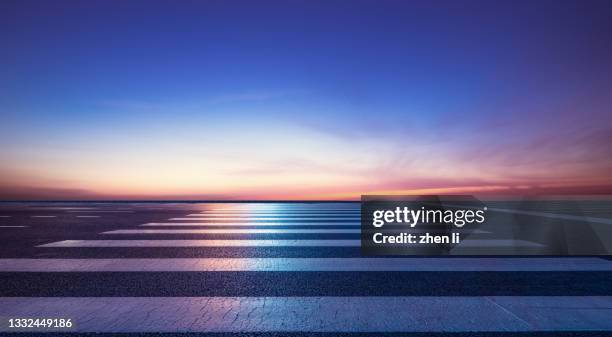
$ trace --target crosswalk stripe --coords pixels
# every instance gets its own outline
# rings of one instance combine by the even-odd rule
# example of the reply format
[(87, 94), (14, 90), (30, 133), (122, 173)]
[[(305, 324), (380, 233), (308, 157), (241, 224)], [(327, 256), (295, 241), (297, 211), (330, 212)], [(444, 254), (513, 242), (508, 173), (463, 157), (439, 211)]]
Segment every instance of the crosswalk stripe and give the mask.
[(103, 232), (103, 234), (275, 234), (280, 233), (309, 234), (313, 234), (318, 233), (322, 234), (326, 233), (331, 234), (335, 233), (338, 234), (359, 234), (361, 229), (279, 229), (273, 228), (267, 229), (257, 228), (255, 229), (128, 229)]
[(73, 211), (68, 211), (66, 212), (73, 213), (132, 213), (135, 211), (131, 210), (71, 210)]
[[(206, 240), (151, 240), (67, 240), (40, 245), (36, 247), (285, 247), (289, 246), (296, 247), (360, 247), (362, 241), (349, 239), (341, 240), (311, 240), (307, 239), (303, 240), (275, 240), (271, 239), (255, 240), (246, 239), (242, 240), (216, 240), (212, 239)], [(525, 247), (538, 248), (544, 246), (538, 243), (519, 240), (464, 240), (453, 249), (481, 247), (495, 247), (499, 248), (504, 247)], [(131, 232), (120, 234), (135, 234)]]
[[(303, 223), (297, 222), (284, 223), (274, 222), (270, 222), (266, 223), (262, 222), (242, 222), (234, 223), (212, 222), (162, 222), (158, 223), (146, 223), (138, 226), (141, 227), (224, 227), (290, 227), (294, 226), (315, 227), (335, 227), (339, 226), (344, 227), (350, 227), (361, 228), (360, 223), (311, 223), (307, 222)], [(467, 232), (475, 234), (489, 234), (492, 232), (486, 230), (465, 228), (453, 228), (452, 231), (460, 233), (463, 232)], [(430, 231), (435, 232), (449, 230), (445, 227), (433, 228), (418, 227), (420, 228), (410, 228), (410, 232), (423, 232)], [(405, 229), (388, 229), (387, 232), (405, 232)]]
[(317, 217), (321, 216), (322, 217), (326, 216), (333, 217), (351, 217), (360, 216), (361, 212), (353, 212), (349, 213), (345, 212), (338, 213), (334, 212), (321, 213), (317, 212), (295, 213), (296, 212), (279, 212), (257, 213), (250, 212), (240, 213), (209, 213), (204, 212), (200, 213), (190, 213), (185, 216), (203, 217), (208, 216), (212, 217), (221, 216), (228, 216), (241, 217), (245, 216), (260, 217), (270, 216), (271, 217), (297, 217), (295, 216)]
[(284, 213), (280, 214), (276, 213), (258, 214), (251, 213), (237, 214), (219, 214), (197, 213), (192, 214), (188, 214), (185, 216), (192, 217), (218, 217), (222, 218), (227, 217), (252, 217), (256, 218), (263, 217), (285, 218), (306, 217), (311, 217), (315, 218), (322, 217), (344, 218), (347, 217), (360, 217), (360, 213), (348, 214), (329, 214), (309, 213), (311, 214), (303, 213)]
[(275, 217), (214, 217), (189, 217), (185, 218), (173, 218), (169, 220), (186, 221), (196, 221), (209, 220), (216, 221), (220, 220), (229, 221), (295, 221), (311, 221), (315, 220), (326, 221), (334, 220), (337, 221), (341, 221), (354, 220), (358, 221), (361, 219), (358, 217), (340, 217), (336, 218), (326, 217), (301, 217), (299, 218)]
[(250, 211), (246, 210), (240, 211), (203, 211), (197, 214), (259, 214), (311, 214), (358, 214), (362, 211), (359, 209), (354, 210), (333, 211), (321, 210), (302, 210), (280, 211)]
[[(76, 297), (60, 298), (38, 297), (29, 298), (11, 297), (0, 298), (0, 317), (29, 317), (33, 312), (42, 317), (69, 317), (76, 323), (72, 331), (83, 332), (236, 332), (290, 332), (297, 331), (320, 332), (451, 332), (504, 331), (509, 332), (575, 330), (612, 330), (612, 320), (603, 318), (612, 316), (612, 296), (526, 296), (454, 297), (413, 296), (409, 297)], [(5, 322), (0, 328), (4, 331), (9, 331)], [(588, 315), (583, 308), (588, 308)]]
[(514, 271), (518, 272), (543, 271), (612, 271), (612, 262), (597, 258), (536, 258), (532, 259), (514, 258), (429, 258), (424, 260), (417, 258), (252, 258), (139, 258), (89, 259), (21, 259), (0, 259), (0, 272), (205, 272), (242, 271), (380, 271), (464, 271), (468, 272), (481, 271)]
[(37, 209), (56, 210), (91, 210), (98, 209), (95, 207), (37, 207)]
[[(308, 228), (304, 229), (284, 228), (243, 228), (237, 229), (233, 228), (211, 229), (208, 228), (204, 229), (126, 229), (103, 232), (102, 234), (281, 234), (281, 233), (296, 234), (361, 234), (361, 228), (349, 229), (323, 229), (319, 228), (313, 229)], [(413, 233), (424, 233), (430, 231), (436, 234), (436, 229), (419, 229), (410, 231)], [(475, 229), (477, 230), (468, 230), (473, 234), (488, 234), (491, 232)], [(406, 231), (398, 229), (396, 230), (387, 230), (387, 233), (401, 233)], [(454, 233), (461, 233), (465, 229), (454, 229)]]
[(286, 224), (293, 223), (311, 224), (315, 221), (334, 221), (338, 223), (343, 222), (359, 223), (360, 218), (334, 218), (330, 219), (322, 218), (267, 218), (254, 218), (236, 217), (228, 218), (208, 217), (204, 218), (196, 217), (177, 217), (168, 219), (170, 221), (250, 221), (254, 222), (273, 221)]
[(181, 223), (173, 222), (155, 222), (153, 223), (148, 223), (140, 225), (146, 227), (175, 226), (209, 227), (214, 226), (234, 227), (263, 226), (311, 226), (315, 227), (322, 226), (341, 226), (360, 227), (360, 223), (356, 222), (349, 222), (323, 223), (313, 222), (291, 222), (287, 223), (279, 222), (223, 222), (222, 223), (216, 222), (179, 222)]
[(324, 211), (345, 211), (360, 210), (360, 204), (361, 203), (357, 202), (347, 207), (323, 207), (320, 205), (305, 206), (299, 207), (285, 205), (282, 207), (244, 207), (222, 208), (215, 207), (211, 208), (206, 208), (201, 211), (282, 211), (301, 210)]
[(65, 240), (56, 242), (36, 246), (39, 247), (290, 247), (360, 247), (360, 240)]
[(177, 218), (177, 220), (222, 220), (233, 221), (244, 220), (249, 221), (257, 220), (261, 221), (280, 220), (286, 221), (289, 220), (303, 221), (308, 220), (323, 220), (327, 221), (332, 220), (360, 220), (360, 217), (286, 217), (282, 216), (274, 217), (256, 217), (252, 216), (246, 217), (211, 217), (203, 216), (197, 217), (193, 217), (181, 218)]

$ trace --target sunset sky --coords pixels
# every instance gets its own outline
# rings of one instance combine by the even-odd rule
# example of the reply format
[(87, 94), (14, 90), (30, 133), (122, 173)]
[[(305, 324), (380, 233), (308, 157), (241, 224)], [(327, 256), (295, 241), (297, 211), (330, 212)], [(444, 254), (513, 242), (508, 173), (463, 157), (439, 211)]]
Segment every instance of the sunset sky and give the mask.
[(455, 1), (0, 1), (0, 199), (355, 199), (366, 193), (612, 193), (612, 1)]

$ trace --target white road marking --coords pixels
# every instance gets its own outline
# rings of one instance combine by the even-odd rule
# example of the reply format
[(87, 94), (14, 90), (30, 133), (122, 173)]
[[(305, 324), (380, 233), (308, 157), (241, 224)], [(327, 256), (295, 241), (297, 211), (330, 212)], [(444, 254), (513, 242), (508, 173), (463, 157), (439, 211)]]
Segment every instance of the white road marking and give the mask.
[(305, 221), (320, 220), (324, 221), (335, 220), (355, 220), (359, 221), (361, 217), (296, 217), (284, 217), (278, 216), (280, 217), (197, 217), (175, 218), (171, 220), (181, 220), (179, 221), (191, 220), (195, 221), (202, 220), (212, 220), (219, 221), (217, 220), (238, 221), (242, 220), (245, 221), (284, 221)]
[(65, 210), (91, 210), (98, 209), (95, 207), (46, 207), (46, 209), (50, 209)]
[[(69, 317), (76, 323), (71, 331), (82, 332), (219, 332), (293, 332), (298, 331), (323, 332), (452, 332), (502, 331), (506, 332), (584, 330), (612, 331), (612, 296), (498, 296), (482, 297), (460, 296), (452, 297), (418, 296), (394, 297), (30, 297), (0, 297), (0, 317)], [(4, 323), (1, 328), (6, 332), (10, 329)]]
[(267, 211), (251, 211), (247, 210), (237, 211), (202, 211), (196, 214), (205, 214), (209, 215), (226, 214), (232, 215), (249, 214), (268, 215), (285, 214), (289, 214), (293, 215), (298, 214), (306, 214), (310, 215), (315, 214), (321, 214), (325, 215), (336, 214), (340, 215), (349, 214), (359, 214), (362, 212), (358, 209), (359, 210), (343, 211), (337, 211), (315, 210), (295, 210)]
[(360, 218), (360, 214), (298, 214), (280, 213), (262, 214), (258, 214), (248, 213), (243, 215), (241, 214), (209, 214), (193, 213), (185, 215), (188, 217), (201, 217), (224, 218), (228, 217), (247, 218), (251, 217), (254, 218), (268, 217), (273, 218), (287, 218), (292, 219), (298, 217), (321, 218), (327, 217), (332, 218), (344, 218), (349, 217), (356, 218)]
[(361, 217), (359, 213), (343, 214), (323, 214), (315, 213), (317, 214), (307, 213), (267, 213), (263, 214), (259, 213), (229, 214), (226, 213), (222, 214), (212, 214), (204, 213), (202, 214), (189, 214), (185, 216), (190, 217), (210, 217), (214, 218), (235, 217), (243, 218), (244, 217), (252, 217), (256, 218), (261, 217), (279, 217), (284, 218), (305, 217), (309, 217), (316, 218), (320, 217), (341, 218), (350, 217), (357, 218)]
[(312, 233), (348, 233), (359, 234), (361, 229), (277, 229), (273, 228), (265, 229), (258, 228), (260, 229), (126, 229), (103, 232), (103, 234), (264, 234), (287, 233), (301, 234)]
[(131, 210), (76, 210), (72, 211), (67, 211), (70, 213), (132, 213), (135, 211)]
[[(362, 241), (345, 239), (347, 240), (67, 240), (41, 245), (37, 247), (263, 247), (284, 247), (288, 246), (301, 247), (315, 247), (319, 246), (334, 247), (360, 247)], [(457, 249), (475, 247), (542, 247), (542, 244), (519, 240), (465, 240), (452, 249)]]
[[(308, 222), (304, 223), (296, 222), (285, 223), (273, 222), (269, 223), (253, 222), (238, 223), (206, 222), (183, 222), (179, 223), (171, 222), (167, 222), (163, 223), (148, 223), (140, 225), (139, 227), (223, 227), (286, 227), (297, 226), (320, 227), (326, 227), (335, 226), (360, 228), (360, 223), (312, 223)], [(452, 232), (470, 232), (473, 234), (489, 234), (492, 232), (479, 229), (459, 228), (452, 228)], [(414, 232), (421, 233), (429, 231), (434, 233), (438, 230), (443, 230), (443, 228), (424, 228), (423, 227), (410, 229), (410, 232)], [(387, 232), (404, 232), (407, 230), (399, 229), (389, 230), (388, 228)]]
[(37, 247), (259, 247), (263, 246), (268, 247), (285, 247), (289, 246), (302, 247), (315, 247), (319, 246), (336, 247), (360, 247), (360, 240), (66, 240), (42, 245)]
[(303, 207), (280, 208), (270, 207), (266, 208), (258, 207), (256, 208), (248, 207), (246, 208), (234, 208), (214, 209), (202, 210), (202, 212), (230, 212), (234, 211), (239, 212), (279, 212), (302, 211), (326, 211), (331, 212), (354, 211), (360, 211), (360, 207), (352, 208), (331, 208), (311, 207), (307, 208)]
[(287, 223), (277, 222), (234, 222), (236, 223), (229, 222), (225, 223), (221, 222), (183, 222), (179, 223), (175, 222), (158, 222), (154, 223), (147, 223), (139, 226), (149, 227), (168, 226), (185, 226), (200, 227), (223, 226), (230, 227), (235, 226), (239, 227), (250, 226), (341, 226), (360, 227), (360, 222), (347, 222), (329, 223), (307, 222), (291, 222)]

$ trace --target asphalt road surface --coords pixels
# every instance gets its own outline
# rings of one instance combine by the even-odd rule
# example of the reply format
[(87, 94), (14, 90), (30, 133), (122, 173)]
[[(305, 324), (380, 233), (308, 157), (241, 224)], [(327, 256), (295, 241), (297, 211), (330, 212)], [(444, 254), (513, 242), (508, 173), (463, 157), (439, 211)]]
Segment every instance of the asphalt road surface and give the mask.
[[(314, 335), (321, 336), (360, 335), (377, 336), (410, 333), (421, 336), (600, 336), (612, 333), (612, 261), (606, 258), (588, 257), (362, 257), (359, 246), (359, 203), (284, 203), (280, 204), (210, 203), (0, 203), (0, 335), (64, 335), (68, 333), (107, 335), (161, 333), (180, 335), (202, 333), (218, 336), (256, 335)], [(24, 319), (70, 319), (71, 327), (10, 327), (11, 320)], [(595, 208), (594, 217), (603, 225), (612, 217)], [(535, 213), (524, 216), (543, 216)]]

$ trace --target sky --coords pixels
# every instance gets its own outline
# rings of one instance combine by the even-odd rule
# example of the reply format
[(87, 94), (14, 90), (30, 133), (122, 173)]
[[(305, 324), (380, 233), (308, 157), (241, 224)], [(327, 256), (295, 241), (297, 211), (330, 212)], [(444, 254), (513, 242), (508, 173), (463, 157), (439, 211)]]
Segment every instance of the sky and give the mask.
[(352, 200), (363, 194), (585, 194), (612, 193), (612, 1), (479, 1), (465, 0), (441, 1), (66, 1), (0, 1), (0, 200), (159, 199)]

